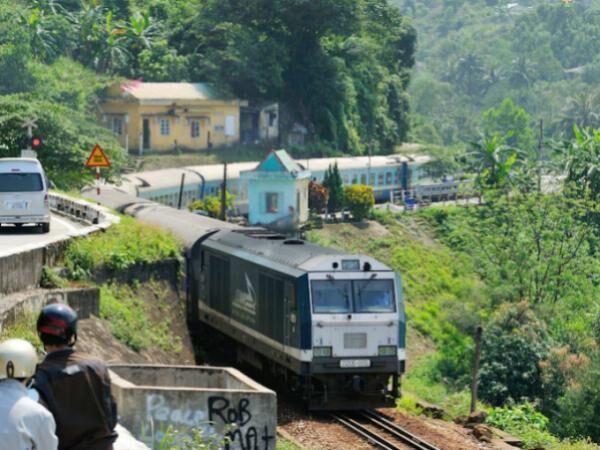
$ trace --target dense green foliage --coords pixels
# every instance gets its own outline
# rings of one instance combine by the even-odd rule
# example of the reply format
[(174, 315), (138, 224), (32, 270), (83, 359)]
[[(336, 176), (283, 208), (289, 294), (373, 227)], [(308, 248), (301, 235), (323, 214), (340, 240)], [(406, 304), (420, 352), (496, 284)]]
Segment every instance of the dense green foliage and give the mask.
[(75, 66), (84, 66), (100, 74), (155, 81), (191, 81), (212, 83), (225, 93), (260, 104), (276, 101), (281, 102), (283, 114), (280, 124), (284, 132), (298, 122), (306, 126), (311, 143), (323, 142), (324, 148), (363, 153), (367, 142), (376, 149), (391, 150), (406, 139), (409, 125), (407, 87), (416, 38), (415, 31), (397, 9), (385, 0), (326, 0), (315, 2), (300, 0), (258, 0), (254, 2), (209, 0), (96, 1), (75, 0), (67, 2), (41, 1), (4, 6), (0, 12), (0, 30), (7, 29), (0, 41), (0, 94), (35, 91), (35, 84), (62, 81), (53, 75), (44, 76), (32, 70), (32, 65), (52, 66), (65, 57)]
[[(405, 15), (412, 18), (418, 33), (418, 47), (415, 55), (416, 66), (409, 89), (413, 126), (412, 139), (438, 144), (464, 143), (476, 140), (479, 131), (502, 134), (505, 130), (514, 133), (507, 143), (530, 153), (536, 146), (532, 139), (538, 137), (538, 120), (543, 119), (545, 136), (570, 135), (573, 123), (582, 126), (599, 126), (600, 106), (597, 87), (600, 76), (600, 45), (596, 37), (600, 31), (600, 18), (597, 1), (561, 1), (525, 0), (517, 2), (497, 0), (454, 1), (428, 0), (392, 0)], [(515, 107), (522, 108), (517, 116), (502, 113)], [(505, 129), (506, 122), (500, 116), (515, 122)], [(494, 114), (483, 113), (497, 107)]]

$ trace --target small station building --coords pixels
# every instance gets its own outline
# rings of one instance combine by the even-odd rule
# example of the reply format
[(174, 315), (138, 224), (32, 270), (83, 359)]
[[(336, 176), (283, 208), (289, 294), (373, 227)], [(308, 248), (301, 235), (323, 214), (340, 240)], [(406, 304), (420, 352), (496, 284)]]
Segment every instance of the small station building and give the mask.
[(255, 169), (240, 172), (241, 179), (247, 183), (248, 195), (248, 220), (250, 225), (262, 225), (280, 229), (292, 229), (300, 223), (307, 221), (309, 216), (308, 201), (308, 187), (310, 179), (310, 172), (295, 162), (285, 150), (272, 151)]

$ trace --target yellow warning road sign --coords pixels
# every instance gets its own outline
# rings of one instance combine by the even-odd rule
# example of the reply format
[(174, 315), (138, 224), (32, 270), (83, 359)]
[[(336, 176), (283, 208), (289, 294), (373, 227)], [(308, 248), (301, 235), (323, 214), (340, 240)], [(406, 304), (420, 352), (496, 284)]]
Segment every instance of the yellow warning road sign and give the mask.
[(85, 167), (110, 167), (110, 163), (106, 155), (101, 147), (97, 144), (96, 144), (89, 157), (86, 163), (85, 162)]

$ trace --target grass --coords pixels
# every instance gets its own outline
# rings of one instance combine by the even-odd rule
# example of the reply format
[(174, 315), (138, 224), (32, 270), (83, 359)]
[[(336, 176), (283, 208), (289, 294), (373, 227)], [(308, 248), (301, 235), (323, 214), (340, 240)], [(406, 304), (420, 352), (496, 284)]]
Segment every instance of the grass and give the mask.
[(32, 312), (28, 312), (21, 316), (12, 324), (4, 328), (0, 332), (0, 342), (4, 341), (4, 340), (16, 338), (23, 339), (31, 343), (38, 351), (41, 354), (43, 350), (42, 344), (38, 337), (36, 329), (37, 315)]
[(285, 439), (280, 436), (277, 436), (276, 450), (300, 450), (300, 447), (299, 447), (293, 443)]
[(121, 222), (110, 227), (107, 231), (73, 241), (65, 253), (65, 266), (69, 269), (70, 275), (73, 279), (89, 278), (93, 271), (104, 267), (115, 270), (124, 270), (136, 264), (153, 263), (167, 258), (180, 257), (180, 244), (173, 235), (155, 227), (142, 224), (129, 217), (122, 217)]
[(178, 353), (182, 352), (182, 343), (180, 338), (172, 334), (170, 330), (170, 322), (164, 300), (159, 299), (158, 305), (161, 312), (162, 320), (152, 320), (149, 309), (151, 305), (140, 297), (136, 293), (129, 285), (113, 284), (101, 286), (100, 317), (108, 321), (114, 336), (129, 347), (138, 352), (154, 346), (170, 352)]

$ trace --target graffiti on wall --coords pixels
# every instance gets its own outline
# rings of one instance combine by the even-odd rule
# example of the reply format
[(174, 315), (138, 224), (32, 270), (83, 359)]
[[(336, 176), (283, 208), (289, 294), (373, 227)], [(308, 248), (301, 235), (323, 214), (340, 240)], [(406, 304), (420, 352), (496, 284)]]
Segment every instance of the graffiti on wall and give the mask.
[(193, 433), (197, 436), (201, 436), (203, 441), (215, 444), (226, 449), (255, 450), (269, 450), (275, 448), (275, 430), (270, 429), (262, 420), (253, 420), (254, 416), (251, 399), (247, 398), (233, 400), (223, 396), (210, 396), (197, 403), (192, 400), (175, 402), (166, 395), (158, 393), (151, 393), (146, 396), (145, 409), (146, 420), (142, 424), (138, 438), (152, 448), (157, 447), (165, 438), (169, 429), (188, 436)]

